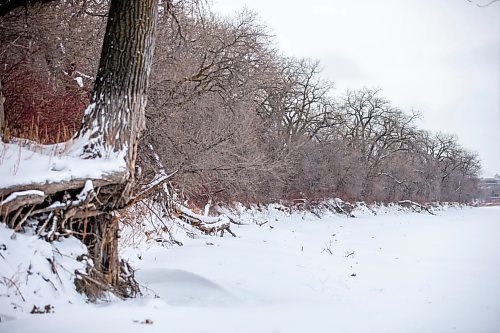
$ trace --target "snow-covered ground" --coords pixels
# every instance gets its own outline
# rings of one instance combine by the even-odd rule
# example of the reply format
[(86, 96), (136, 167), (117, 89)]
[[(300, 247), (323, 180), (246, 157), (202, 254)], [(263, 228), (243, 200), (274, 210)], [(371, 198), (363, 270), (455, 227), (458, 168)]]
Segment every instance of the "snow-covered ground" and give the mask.
[(113, 153), (107, 153), (103, 158), (85, 159), (80, 156), (84, 144), (89, 141), (80, 138), (59, 144), (47, 145), (39, 145), (30, 141), (11, 143), (4, 143), (0, 141), (0, 189), (31, 184), (43, 184), (67, 181), (74, 179), (101, 179), (108, 175), (119, 172), (126, 173), (126, 167), (123, 152)]
[[(74, 301), (70, 305), (47, 298), (46, 303), (55, 304), (54, 313), (33, 315), (12, 310), (10, 306), (12, 299), (0, 294), (0, 332), (168, 332), (216, 333), (313, 332), (452, 332), (491, 333), (500, 332), (500, 207), (452, 209), (438, 212), (437, 217), (426, 213), (380, 213), (375, 216), (358, 211), (356, 219), (326, 214), (321, 219), (311, 214), (301, 213), (288, 214), (279, 210), (247, 211), (241, 218), (251, 224), (232, 228), (238, 237), (185, 237), (185, 232), (178, 228), (173, 235), (185, 244), (173, 247), (149, 246), (130, 247), (123, 252), (138, 270), (136, 274), (148, 295), (128, 301), (96, 305)], [(268, 222), (261, 226), (251, 223), (252, 219)]]

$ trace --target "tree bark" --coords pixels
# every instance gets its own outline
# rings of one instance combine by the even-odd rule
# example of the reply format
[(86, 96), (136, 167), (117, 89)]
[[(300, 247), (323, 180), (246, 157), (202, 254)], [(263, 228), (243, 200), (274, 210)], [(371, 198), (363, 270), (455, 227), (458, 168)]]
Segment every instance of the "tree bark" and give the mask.
[(119, 278), (118, 235), (118, 222), (111, 212), (122, 207), (130, 200), (135, 168), (138, 139), (145, 126), (145, 111), (147, 96), (148, 79), (154, 51), (154, 41), (157, 13), (157, 0), (111, 0), (107, 24), (95, 86), (91, 102), (85, 113), (82, 126), (76, 137), (87, 142), (82, 151), (82, 158), (104, 158), (114, 152), (124, 152), (128, 174), (121, 183), (108, 185), (99, 191), (105, 195), (103, 202), (108, 213), (92, 217), (84, 222), (92, 231), (89, 237), (83, 237), (98, 271), (104, 274), (105, 281), (115, 286)]
[(4, 111), (3, 102), (4, 104), (4, 98), (2, 92), (2, 88), (1, 79), (0, 81), (0, 141), (2, 140), (4, 131), (5, 124)]
[(86, 110), (82, 126), (78, 134), (79, 137), (88, 139), (88, 144), (84, 147), (83, 156), (87, 158), (104, 157), (108, 151), (120, 151), (127, 150), (126, 160), (132, 177), (134, 171), (137, 140), (145, 125), (145, 110), (147, 98), (146, 92), (154, 48), (154, 37), (157, 13), (157, 0), (115, 0), (111, 2), (100, 62), (90, 106)]

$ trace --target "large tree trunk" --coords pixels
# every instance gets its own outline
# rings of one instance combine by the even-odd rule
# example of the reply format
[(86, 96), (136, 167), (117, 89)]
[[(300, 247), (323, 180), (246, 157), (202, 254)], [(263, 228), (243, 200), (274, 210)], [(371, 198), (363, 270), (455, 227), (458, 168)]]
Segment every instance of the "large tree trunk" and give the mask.
[(119, 279), (118, 234), (118, 221), (110, 212), (122, 208), (130, 199), (134, 178), (138, 139), (145, 125), (145, 114), (148, 80), (154, 49), (154, 39), (157, 11), (157, 0), (112, 0), (110, 7), (99, 67), (91, 103), (85, 113), (82, 126), (78, 134), (79, 138), (85, 139), (88, 143), (84, 146), (82, 154), (83, 158), (105, 158), (109, 152), (125, 152), (128, 175), (122, 184), (112, 184), (101, 190), (106, 196), (105, 204), (107, 213), (90, 218), (89, 225), (95, 236), (85, 239), (98, 270), (103, 273), (108, 283), (115, 284)]
[(84, 156), (88, 158), (105, 156), (107, 150), (117, 151), (128, 150), (126, 158), (129, 169), (132, 175), (135, 163), (137, 140), (145, 125), (145, 109), (147, 98), (146, 92), (154, 48), (154, 35), (157, 12), (157, 0), (113, 0), (111, 4), (96, 81), (91, 103), (85, 113), (82, 127), (78, 133), (79, 137), (88, 138), (88, 143), (84, 148)]

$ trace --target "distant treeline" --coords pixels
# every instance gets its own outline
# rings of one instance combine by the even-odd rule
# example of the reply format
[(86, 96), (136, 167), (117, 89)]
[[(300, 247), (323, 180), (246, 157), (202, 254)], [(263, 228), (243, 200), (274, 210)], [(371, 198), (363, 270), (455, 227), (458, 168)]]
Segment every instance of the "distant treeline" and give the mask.
[[(416, 127), (417, 113), (403, 111), (392, 105), (378, 90), (366, 89), (347, 92), (340, 97), (332, 97), (333, 83), (322, 77), (319, 62), (286, 57), (273, 47), (273, 39), (265, 26), (261, 25), (254, 13), (244, 11), (232, 18), (221, 18), (195, 2), (169, 1), (172, 10), (160, 12), (156, 53), (151, 75), (147, 114), (147, 127), (139, 152), (141, 181), (147, 182), (159, 168), (155, 153), (168, 172), (177, 171), (174, 181), (193, 200), (205, 201), (209, 199), (248, 202), (267, 202), (281, 199), (342, 197), (347, 200), (382, 201), (387, 202), (407, 199), (421, 202), (436, 201), (470, 201), (477, 193), (477, 177), (481, 167), (477, 155), (462, 148), (454, 135), (430, 133)], [(61, 141), (68, 138), (78, 127), (92, 87), (104, 31), (108, 3), (104, 1), (54, 1), (46, 4), (36, 4), (0, 17), (0, 68), (8, 132), (45, 142)]]

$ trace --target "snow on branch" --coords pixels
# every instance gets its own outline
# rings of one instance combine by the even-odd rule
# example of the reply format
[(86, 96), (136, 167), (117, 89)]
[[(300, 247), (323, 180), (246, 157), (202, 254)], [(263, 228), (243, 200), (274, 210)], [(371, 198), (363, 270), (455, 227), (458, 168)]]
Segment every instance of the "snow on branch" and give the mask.
[(220, 206), (216, 206), (216, 210), (219, 214), (223, 214), (226, 216), (227, 216), (231, 223), (238, 225), (249, 225), (248, 223), (244, 223), (240, 218), (235, 215), (230, 213), (221, 207)]
[(412, 201), (410, 200), (403, 200), (398, 202), (398, 205), (405, 208), (408, 208), (414, 211), (420, 211), (424, 210), (428, 212), (429, 214), (434, 215), (436, 214), (428, 207)]
[(384, 172), (380, 172), (379, 174), (378, 172), (378, 175), (383, 176), (385, 176), (391, 179), (399, 185), (403, 185), (405, 181), (401, 181), (396, 178), (392, 175)]
[(217, 217), (213, 217), (201, 215), (193, 212), (193, 211), (186, 207), (182, 205), (178, 204), (176, 204), (176, 208), (185, 216), (193, 220), (197, 220), (206, 224), (214, 224), (221, 221), (222, 217), (228, 218), (223, 215)]
[(25, 190), (27, 191), (22, 191), (11, 193), (7, 198), (0, 202), (0, 216), (6, 215), (10, 212), (16, 211), (19, 208), (26, 205), (34, 205), (42, 203), (45, 199), (45, 194), (43, 191), (35, 190)]
[(191, 225), (208, 234), (215, 234), (220, 231), (222, 237), (225, 230), (226, 231), (236, 238), (236, 236), (230, 229), (230, 225), (231, 221), (226, 215), (222, 215), (215, 217), (201, 215), (194, 212), (188, 208), (180, 204), (175, 204), (175, 206), (180, 213), (182, 217), (189, 221)]

